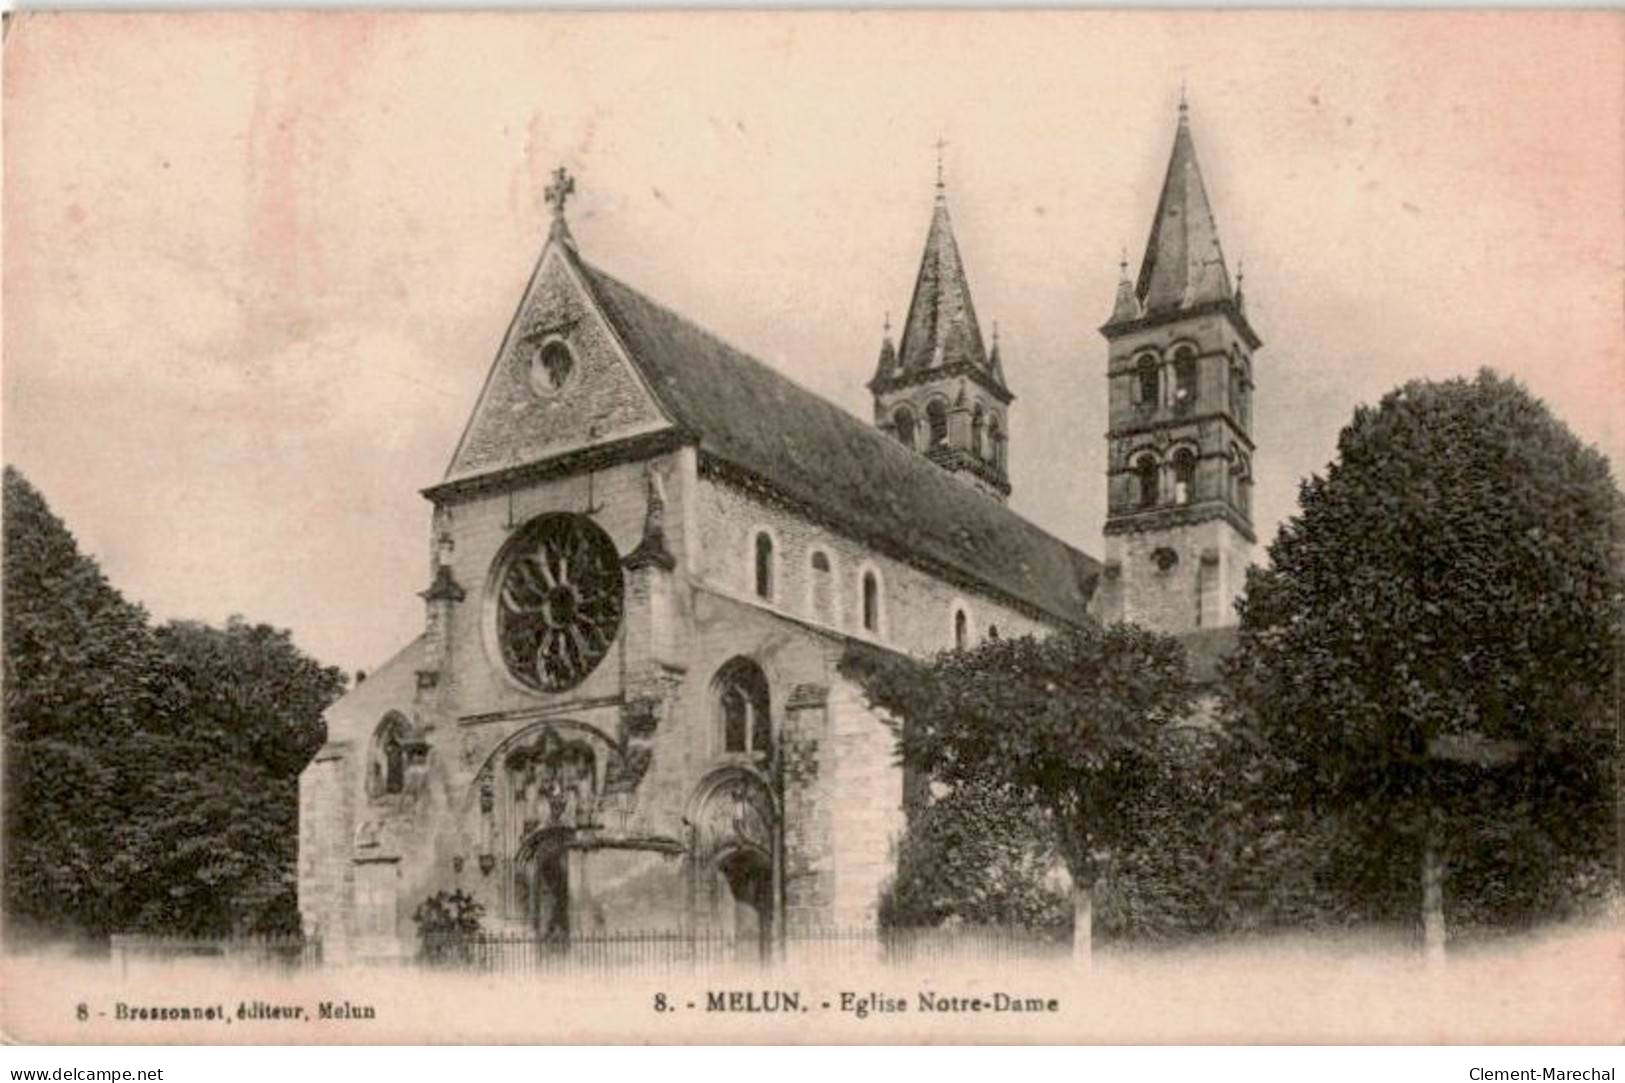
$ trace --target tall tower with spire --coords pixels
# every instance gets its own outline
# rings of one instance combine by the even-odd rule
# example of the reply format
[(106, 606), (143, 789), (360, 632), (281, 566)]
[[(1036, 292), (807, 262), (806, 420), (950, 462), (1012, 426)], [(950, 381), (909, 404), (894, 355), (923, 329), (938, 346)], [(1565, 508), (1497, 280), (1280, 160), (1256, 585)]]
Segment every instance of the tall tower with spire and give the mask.
[(1240, 276), (1232, 283), (1196, 156), (1187, 104), (1182, 95), (1170, 161), (1138, 276), (1129, 278), (1126, 253), (1111, 317), (1101, 330), (1108, 343), (1108, 507), (1104, 531), (1106, 566), (1101, 615), (1175, 633), (1235, 624), (1234, 602), (1243, 587), (1255, 537), (1251, 518), (1253, 354), (1262, 344), (1245, 315)]
[(1010, 493), (1007, 466), (1008, 411), (1013, 398), (1005, 383), (996, 325), (991, 350), (984, 343), (949, 216), (939, 145), (938, 177), (932, 217), (900, 345), (893, 344), (888, 320), (876, 372), (870, 383), (877, 426), (988, 496), (1004, 501)]

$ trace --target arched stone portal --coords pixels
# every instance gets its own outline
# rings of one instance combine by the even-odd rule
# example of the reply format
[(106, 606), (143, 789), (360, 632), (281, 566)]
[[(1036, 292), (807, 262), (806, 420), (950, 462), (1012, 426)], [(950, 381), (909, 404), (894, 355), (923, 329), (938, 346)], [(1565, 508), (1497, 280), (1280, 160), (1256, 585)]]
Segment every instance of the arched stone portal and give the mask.
[(778, 811), (770, 786), (758, 772), (745, 766), (728, 766), (713, 772), (701, 782), (689, 804), (691, 874), (696, 888), (693, 901), (694, 923), (733, 941), (745, 954), (768, 955), (779, 925)]
[(581, 913), (582, 854), (579, 840), (598, 833), (602, 816), (601, 800), (610, 774), (625, 771), (616, 747), (598, 731), (568, 720), (551, 720), (513, 734), (490, 753), (476, 776), (471, 798), (469, 831), (478, 842), (481, 877), (490, 876), (495, 889), (489, 916), (495, 923), (530, 930), (547, 939), (568, 939)]

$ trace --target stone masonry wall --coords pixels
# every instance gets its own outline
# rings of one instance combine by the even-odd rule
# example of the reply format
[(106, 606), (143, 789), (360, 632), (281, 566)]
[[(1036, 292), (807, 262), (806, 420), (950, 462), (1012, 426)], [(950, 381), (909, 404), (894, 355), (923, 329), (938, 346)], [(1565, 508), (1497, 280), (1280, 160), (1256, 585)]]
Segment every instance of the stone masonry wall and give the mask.
[[(1199, 628), (1229, 626), (1237, 622), (1234, 603), (1245, 584), (1245, 571), (1252, 547), (1226, 521), (1214, 520), (1151, 531), (1106, 536), (1107, 575), (1115, 577), (1106, 594), (1117, 602), (1112, 612), (1102, 612), (1104, 619), (1122, 619), (1158, 631), (1181, 633)], [(1177, 559), (1165, 569), (1156, 554), (1163, 549), (1171, 550)]]
[[(1048, 626), (990, 596), (957, 586), (905, 563), (875, 552), (872, 548), (717, 479), (701, 478), (695, 500), (700, 537), (695, 559), (700, 578), (708, 588), (762, 605), (755, 593), (754, 538), (764, 528), (774, 537), (775, 592), (768, 606), (793, 617), (917, 656), (925, 656), (954, 646), (954, 607), (962, 606), (967, 614), (970, 645), (981, 641), (995, 625), (1003, 638), (1049, 632)], [(867, 568), (879, 573), (882, 615), (877, 635), (862, 627), (862, 575)], [(820, 612), (815, 600), (811, 558), (814, 551), (824, 551), (831, 563), (833, 612)]]
[(828, 926), (834, 913), (835, 870), (834, 851), (835, 773), (825, 762), (833, 746), (829, 724), (828, 687), (809, 683), (794, 688), (787, 704), (781, 741), (784, 829), (783, 886), (785, 921), (790, 932)]
[(906, 826), (903, 770), (896, 762), (894, 735), (881, 718), (867, 707), (860, 688), (843, 678), (832, 685), (830, 696), (832, 755), (825, 759), (833, 772), (834, 827), (831, 857), (835, 872), (831, 917), (838, 926), (869, 925), (875, 923), (880, 893), (895, 871), (895, 848)]
[(353, 828), (351, 822), (351, 788), (347, 782), (349, 746), (328, 743), (302, 773), (299, 784), (299, 815), (298, 894), (303, 930), (308, 937), (323, 940), (332, 956), (342, 957), (348, 930), (348, 915), (352, 906), (353, 876), (350, 851)]
[[(453, 610), (448, 632), (451, 648), (448, 671), (440, 676), (459, 717), (583, 701), (620, 694), (625, 653), (625, 626), (611, 654), (581, 685), (557, 695), (540, 694), (520, 684), (505, 671), (491, 641), (494, 612), (492, 570), (502, 548), (516, 528), (547, 512), (581, 512), (591, 504), (593, 522), (605, 531), (623, 556), (635, 549), (641, 537), (647, 504), (647, 466), (640, 461), (603, 468), (588, 477), (570, 476), (532, 486), (513, 494), (495, 493), (456, 502), (440, 514), (455, 545), (444, 559), (467, 596)], [(677, 522), (682, 514), (687, 491), (674, 455), (655, 461), (665, 477), (667, 523)], [(681, 532), (667, 529), (668, 544), (681, 560)]]

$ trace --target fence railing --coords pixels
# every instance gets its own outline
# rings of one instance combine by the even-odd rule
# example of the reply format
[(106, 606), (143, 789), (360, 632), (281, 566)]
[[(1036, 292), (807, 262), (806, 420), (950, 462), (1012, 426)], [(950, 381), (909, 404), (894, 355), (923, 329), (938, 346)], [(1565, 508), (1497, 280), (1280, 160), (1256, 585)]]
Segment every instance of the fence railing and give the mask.
[(729, 931), (708, 929), (620, 931), (551, 939), (525, 934), (487, 934), (425, 938), (416, 959), (427, 966), (504, 973), (540, 973), (617, 970), (652, 972), (780, 964), (818, 969), (895, 964), (908, 965), (946, 961), (992, 963), (1064, 958), (1071, 953), (1070, 937), (1064, 934), (1003, 927), (888, 928), (863, 926), (798, 929), (778, 938), (742, 938)]
[(201, 937), (136, 934), (114, 934), (109, 941), (112, 960), (123, 967), (133, 961), (222, 960), (262, 966), (279, 966), (293, 968), (317, 965), (322, 961), (322, 946), (319, 940), (308, 939), (298, 934), (243, 935), (226, 937)]
[[(995, 963), (1060, 959), (1071, 954), (1068, 934), (1011, 927), (961, 926), (926, 928), (851, 927), (798, 928), (778, 937), (742, 937), (729, 930), (705, 929), (634, 930), (580, 934), (565, 938), (501, 932), (423, 937), (391, 961), (438, 970), (462, 970), (494, 974), (539, 975), (616, 971), (653, 973), (772, 965), (824, 969), (896, 964), (913, 966), (940, 962)], [(134, 961), (218, 960), (253, 965), (299, 968), (320, 965), (324, 957), (322, 942), (297, 936), (202, 938), (127, 935), (112, 937), (113, 960), (125, 966)], [(351, 951), (352, 960), (366, 955)]]

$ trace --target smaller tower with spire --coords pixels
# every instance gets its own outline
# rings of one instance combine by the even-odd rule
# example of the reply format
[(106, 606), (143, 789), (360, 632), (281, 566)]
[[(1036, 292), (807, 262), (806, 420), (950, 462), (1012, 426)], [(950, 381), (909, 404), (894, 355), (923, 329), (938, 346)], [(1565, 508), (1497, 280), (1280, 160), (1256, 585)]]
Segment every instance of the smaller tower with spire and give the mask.
[(1254, 539), (1251, 515), (1253, 353), (1262, 345), (1243, 311), (1239, 276), (1232, 287), (1192, 139), (1188, 104), (1182, 87), (1170, 160), (1138, 276), (1130, 279), (1125, 251), (1111, 316), (1101, 330), (1108, 343), (1108, 504), (1105, 528), (1106, 581), (1101, 596), (1102, 616), (1175, 633), (1235, 624), (1234, 600), (1242, 589)]
[(935, 203), (921, 263), (899, 346), (893, 342), (888, 315), (875, 375), (868, 385), (874, 397), (876, 426), (987, 495), (1002, 501), (1010, 494), (1007, 465), (1008, 411), (1013, 398), (1005, 382), (996, 325), (991, 352), (984, 344), (948, 211), (941, 153), (945, 144), (939, 139)]

